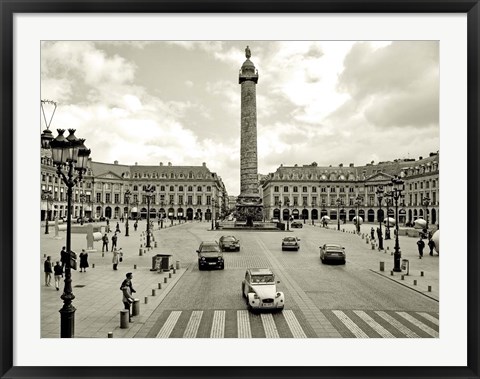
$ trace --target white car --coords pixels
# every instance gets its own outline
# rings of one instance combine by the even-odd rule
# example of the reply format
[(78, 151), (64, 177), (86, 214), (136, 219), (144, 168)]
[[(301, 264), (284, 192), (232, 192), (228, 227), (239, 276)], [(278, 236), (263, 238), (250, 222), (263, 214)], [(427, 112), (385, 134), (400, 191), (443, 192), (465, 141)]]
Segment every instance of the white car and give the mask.
[(276, 284), (281, 282), (275, 280), (275, 276), (270, 269), (262, 268), (254, 268), (246, 270), (245, 278), (242, 282), (242, 296), (246, 299), (249, 311), (258, 310), (282, 311), (284, 308), (284, 293), (277, 291)]

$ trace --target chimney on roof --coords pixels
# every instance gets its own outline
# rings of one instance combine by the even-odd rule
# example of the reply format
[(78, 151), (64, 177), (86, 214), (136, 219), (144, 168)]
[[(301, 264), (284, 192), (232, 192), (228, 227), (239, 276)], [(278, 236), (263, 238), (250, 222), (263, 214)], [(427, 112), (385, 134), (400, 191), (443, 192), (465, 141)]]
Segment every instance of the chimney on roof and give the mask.
[(115, 165), (118, 165), (118, 161), (116, 159), (114, 162)]
[(422, 160), (424, 158), (421, 156), (420, 155), (419, 160)]
[(343, 163), (341, 163), (340, 162), (339, 167), (343, 167)]
[(205, 167), (206, 167), (206, 162), (202, 162), (202, 166)]
[(163, 166), (163, 162), (160, 162), (160, 166)]
[(139, 163), (135, 162), (135, 166), (139, 165), (137, 164)]
[(168, 162), (168, 166), (172, 166), (171, 162)]
[(354, 167), (354, 163), (350, 163), (349, 166), (350, 167)]

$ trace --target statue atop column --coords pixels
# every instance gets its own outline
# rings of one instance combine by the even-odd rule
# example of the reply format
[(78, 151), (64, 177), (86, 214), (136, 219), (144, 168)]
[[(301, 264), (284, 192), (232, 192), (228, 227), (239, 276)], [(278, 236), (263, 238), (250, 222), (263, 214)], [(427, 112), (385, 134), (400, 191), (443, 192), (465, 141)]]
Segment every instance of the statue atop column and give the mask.
[(245, 50), (245, 55), (248, 60), (251, 56), (251, 52), (248, 45), (247, 46)]

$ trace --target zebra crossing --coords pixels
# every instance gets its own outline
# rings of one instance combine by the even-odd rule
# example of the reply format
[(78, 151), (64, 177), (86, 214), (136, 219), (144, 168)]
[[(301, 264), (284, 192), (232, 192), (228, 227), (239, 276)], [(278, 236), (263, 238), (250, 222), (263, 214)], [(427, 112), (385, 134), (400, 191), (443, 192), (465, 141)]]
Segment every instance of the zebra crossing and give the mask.
[[(317, 337), (300, 310), (286, 310), (280, 313), (268, 313), (254, 314), (246, 310), (188, 310), (184, 311), (172, 310), (165, 310), (147, 337), (160, 338), (313, 338)], [(439, 314), (434, 312), (366, 310), (323, 310), (321, 311), (343, 338), (439, 338)]]

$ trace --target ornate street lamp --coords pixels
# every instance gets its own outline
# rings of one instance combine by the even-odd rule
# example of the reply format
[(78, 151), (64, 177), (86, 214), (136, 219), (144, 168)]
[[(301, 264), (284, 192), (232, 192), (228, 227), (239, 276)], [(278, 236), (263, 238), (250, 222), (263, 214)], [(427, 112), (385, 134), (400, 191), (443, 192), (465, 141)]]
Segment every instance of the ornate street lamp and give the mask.
[(306, 204), (304, 201), (303, 206), (303, 221), (304, 225), (306, 222), (305, 218), (306, 220), (305, 214), (306, 208)]
[(281, 209), (282, 203), (280, 200), (279, 200), (277, 204), (279, 206), (280, 212), (279, 218), (279, 222), (283, 222), (283, 217)]
[[(173, 211), (170, 218), (171, 222), (171, 226), (173, 226), (173, 220), (174, 214)], [(170, 205), (171, 209), (173, 209), (174, 203), (173, 199), (171, 202), (170, 200)]]
[(289, 228), (290, 214), (290, 210), (288, 209), (290, 204), (290, 200), (288, 199), (287, 198), (285, 205), (286, 206), (288, 210), (287, 225), (287, 231), (291, 230)]
[(392, 178), (392, 184), (393, 188), (390, 192), (390, 196), (391, 196), (395, 203), (395, 215), (396, 227), (395, 225), (396, 231), (394, 253), (394, 265), (393, 272), (401, 272), (401, 268), (400, 264), (401, 258), (401, 252), (399, 244), (399, 238), (398, 205), (399, 201), (403, 196), (402, 194), (404, 181), (400, 177)]
[(312, 226), (314, 226), (313, 210), (316, 204), (315, 205), (315, 201), (312, 201), (312, 209), (311, 213), (312, 221)]
[(128, 188), (124, 195), (124, 197), (127, 207), (127, 212), (125, 228), (126, 229), (125, 236), (129, 236), (129, 202), (131, 194), (131, 192)]
[(83, 193), (79, 195), (81, 205), (80, 216), (80, 222), (82, 226), (84, 222), (84, 207), (83, 205), (86, 200), (86, 195)]
[(151, 199), (154, 194), (152, 193), (156, 190), (151, 185), (147, 185), (144, 190), (144, 194), (147, 200), (147, 222), (146, 233), (147, 231), (146, 246), (144, 247), (150, 248), (150, 203)]
[(387, 215), (387, 222), (386, 229), (387, 227), (386, 233), (385, 240), (389, 240), (391, 239), (390, 235), (389, 210), (392, 205), (393, 201), (391, 197), (390, 198), (391, 194), (392, 193), (388, 192), (384, 195), (386, 196), (385, 203), (386, 201)]
[(49, 224), (48, 226), (49, 218), (49, 205), (52, 204), (53, 206), (53, 200), (52, 191), (50, 190), (42, 190), (42, 200), (45, 200), (47, 205), (46, 207), (45, 224), (45, 234), (49, 234)]
[(380, 231), (378, 236), (379, 242), (379, 250), (383, 250), (383, 244), (382, 225), (382, 221), (383, 216), (382, 211), (382, 201), (384, 194), (384, 190), (383, 186), (378, 186), (376, 190), (376, 194), (378, 199), (379, 205), (379, 213), (380, 217), (379, 218), (379, 225)]
[(215, 209), (214, 211), (215, 203), (215, 199), (212, 198), (212, 205), (211, 222), (211, 229), (213, 232), (214, 228), (214, 215)]
[(363, 197), (359, 195), (356, 198), (355, 203), (357, 212), (356, 219), (356, 230), (359, 235), (360, 232), (360, 228), (359, 211), (359, 207), (362, 203), (363, 199)]
[(340, 231), (340, 205), (343, 205), (341, 198), (337, 198), (336, 200), (337, 208), (337, 230)]
[(429, 214), (428, 216), (428, 206), (430, 205), (430, 201), (431, 201), (429, 197), (428, 196), (422, 199), (422, 203), (425, 208), (425, 213), (426, 227), (425, 227), (428, 233)]
[(163, 229), (163, 225), (164, 211), (164, 202), (162, 199), (161, 204), (161, 208), (163, 209), (160, 215), (161, 229)]
[[(58, 136), (50, 142), (50, 146), (52, 153), (52, 159), (57, 168), (57, 173), (67, 188), (67, 220), (66, 243), (66, 250), (70, 257), (74, 256), (71, 250), (71, 223), (72, 191), (73, 187), (82, 180), (84, 172), (86, 172), (88, 159), (91, 151), (84, 146), (84, 139), (79, 139), (74, 135), (75, 129), (69, 129), (69, 135), (65, 138), (63, 134), (66, 130), (57, 128)], [(61, 338), (74, 338), (74, 319), (76, 308), (71, 304), (75, 297), (72, 291), (71, 266), (71, 259), (68, 259), (65, 268), (65, 284), (64, 291), (61, 298), (64, 302), (62, 309), (60, 310), (61, 318)], [(66, 174), (61, 170), (66, 169)], [(75, 171), (78, 173), (75, 178)]]

